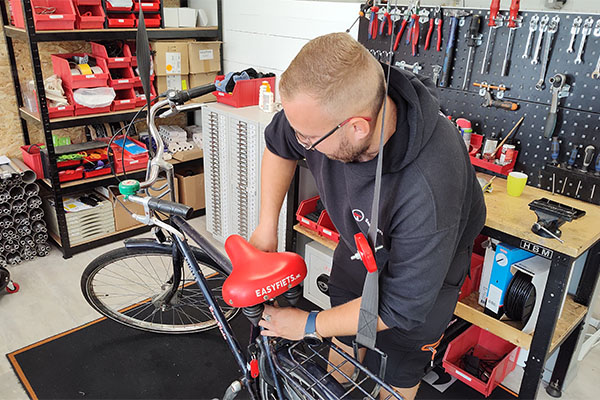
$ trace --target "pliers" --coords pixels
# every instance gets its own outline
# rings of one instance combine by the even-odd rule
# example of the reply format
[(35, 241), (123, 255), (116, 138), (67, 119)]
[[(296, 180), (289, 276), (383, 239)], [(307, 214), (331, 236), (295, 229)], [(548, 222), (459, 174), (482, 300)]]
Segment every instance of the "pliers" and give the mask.
[(414, 22), (412, 26), (412, 29), (409, 38), (409, 40), (412, 36), (412, 56), (416, 56), (417, 55), (417, 51), (418, 43), (420, 36), (420, 22), (419, 24), (420, 15), (416, 13), (412, 14), (412, 19)]
[[(428, 30), (424, 47), (425, 50), (429, 50), (428, 49), (430, 45), (430, 42), (432, 34), (436, 19), (436, 18), (434, 14), (434, 18), (430, 18), (429, 21)], [(436, 11), (440, 8), (438, 7), (437, 6)]]
[(379, 36), (383, 35), (383, 31), (386, 24), (386, 22), (388, 27), (387, 31), (388, 36), (392, 35), (393, 31), (393, 26), (390, 14), (386, 9), (383, 13), (383, 16), (381, 24), (379, 28)]
[(369, 32), (369, 38), (374, 39), (376, 38), (378, 29), (378, 15), (379, 7), (377, 6), (373, 6), (370, 10), (370, 18), (368, 34)]
[(443, 15), (440, 7), (438, 6), (437, 6), (434, 11), (434, 16), (437, 33), (437, 48), (436, 48), (438, 52), (441, 51), (442, 35), (442, 31)]
[(393, 51), (396, 51), (398, 47), (400, 40), (405, 29), (409, 19), (410, 19), (410, 10), (406, 9), (403, 14), (401, 26), (399, 31), (396, 36), (396, 38), (394, 44)]

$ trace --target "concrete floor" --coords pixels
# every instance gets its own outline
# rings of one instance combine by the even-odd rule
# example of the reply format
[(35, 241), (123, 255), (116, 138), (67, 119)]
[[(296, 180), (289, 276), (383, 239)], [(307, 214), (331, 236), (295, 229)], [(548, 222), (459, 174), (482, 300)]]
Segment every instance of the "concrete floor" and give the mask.
[[(26, 392), (22, 388), (7, 359), (4, 355), (8, 353), (53, 335), (100, 317), (85, 301), (80, 291), (80, 277), (83, 270), (91, 260), (110, 249), (122, 246), (119, 242), (75, 255), (67, 260), (63, 259), (60, 251), (54, 248), (49, 255), (17, 266), (10, 267), (11, 276), (22, 288), (17, 294), (0, 294), (0, 399), (28, 399)], [(579, 365), (577, 376), (564, 391), (562, 399), (594, 399), (598, 396), (595, 384), (600, 376), (600, 346), (596, 346)], [(201, 232), (205, 232), (204, 216), (191, 221), (192, 225)], [(552, 399), (541, 387), (538, 399), (548, 400)]]

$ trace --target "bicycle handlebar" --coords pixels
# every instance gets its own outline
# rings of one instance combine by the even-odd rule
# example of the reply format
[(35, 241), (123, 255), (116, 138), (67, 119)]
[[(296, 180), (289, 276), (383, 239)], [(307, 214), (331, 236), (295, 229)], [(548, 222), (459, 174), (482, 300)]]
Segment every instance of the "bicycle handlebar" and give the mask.
[(182, 204), (166, 200), (162, 200), (154, 198), (150, 198), (148, 202), (148, 206), (150, 209), (158, 211), (168, 215), (176, 215), (186, 219), (190, 218), (193, 212), (193, 208), (189, 206)]

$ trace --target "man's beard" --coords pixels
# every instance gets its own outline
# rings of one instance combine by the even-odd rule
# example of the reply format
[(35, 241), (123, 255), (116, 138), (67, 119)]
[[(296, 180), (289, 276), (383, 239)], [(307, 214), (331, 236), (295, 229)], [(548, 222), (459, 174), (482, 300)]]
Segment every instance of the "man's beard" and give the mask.
[(330, 159), (346, 163), (361, 162), (361, 156), (365, 156), (369, 147), (368, 141), (366, 140), (361, 144), (353, 146), (345, 136), (343, 136), (339, 149), (336, 153), (332, 154), (325, 154)]

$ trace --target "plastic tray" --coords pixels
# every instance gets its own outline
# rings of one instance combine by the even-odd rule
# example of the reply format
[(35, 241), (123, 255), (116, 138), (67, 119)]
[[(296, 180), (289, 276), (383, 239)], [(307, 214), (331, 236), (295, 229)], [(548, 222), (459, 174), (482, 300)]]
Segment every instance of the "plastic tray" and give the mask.
[(116, 90), (116, 96), (111, 106), (111, 111), (117, 111), (131, 109), (135, 108), (136, 104), (136, 97), (134, 93), (133, 88), (122, 90)]
[(85, 171), (83, 172), (84, 178), (90, 178), (98, 176), (107, 175), (111, 173), (111, 169), (110, 167), (107, 167), (103, 168), (91, 171)]
[[(161, 26), (161, 18), (160, 14), (144, 14), (145, 22), (147, 28), (160, 28)], [(138, 25), (139, 19), (136, 17), (135, 24), (136, 28)]]
[(84, 167), (80, 166), (79, 168), (60, 171), (58, 173), (59, 178), (59, 182), (64, 182), (76, 180), (84, 178), (83, 177)]
[[(130, 89), (134, 87), (134, 83), (140, 80), (136, 76), (135, 78), (132, 68), (129, 66), (122, 68), (109, 68), (109, 75), (108, 86), (109, 86), (116, 90)], [(117, 79), (112, 79), (113, 71), (118, 73), (122, 77)]]
[[(237, 108), (258, 105), (259, 101), (259, 89), (263, 81), (268, 81), (275, 96), (275, 77), (269, 77), (271, 78), (266, 78), (246, 80), (238, 81), (235, 85), (232, 93), (227, 93), (219, 91), (215, 91), (212, 93), (216, 96), (217, 102), (223, 103)], [(221, 80), (225, 77), (222, 75), (218, 75), (215, 80)]]
[(84, 53), (71, 53), (51, 55), (54, 73), (61, 78), (64, 87), (73, 89), (82, 88), (89, 88), (106, 86), (109, 77), (107, 64), (102, 58), (94, 57), (97, 66), (102, 69), (103, 73), (87, 75), (72, 75), (68, 60), (71, 57), (75, 55), (80, 56), (84, 56)]
[[(443, 359), (443, 364), (445, 371), (465, 383), (485, 396), (489, 396), (496, 386), (502, 382), (508, 374), (514, 370), (520, 349), (516, 346), (508, 342), (477, 326), (472, 326), (451, 342), (449, 343)], [(473, 376), (462, 368), (461, 358), (472, 349), (474, 356), (481, 359), (494, 360), (500, 360), (489, 375), (487, 382), (485, 382), (478, 377)]]
[(324, 210), (321, 215), (318, 221), (317, 228), (318, 234), (339, 244), (339, 239), (340, 235), (333, 224), (326, 210)]
[(101, 6), (102, 4), (102, 0), (73, 0), (74, 5), (97, 5)]
[[(160, 8), (160, 1), (153, 1), (148, 0), (141, 2), (141, 7), (144, 12), (158, 12)], [(134, 9), (133, 7), (134, 12), (139, 12), (140, 8), (140, 3), (136, 2), (134, 2)]]
[(107, 14), (108, 28), (134, 28), (136, 18), (133, 14)]
[(95, 42), (91, 42), (92, 53), (95, 57), (104, 59), (106, 63), (108, 68), (125, 68), (130, 66), (131, 61), (131, 57), (125, 54), (125, 46), (123, 46), (123, 56), (119, 57), (109, 57), (106, 48), (103, 44)]
[[(101, 5), (75, 5), (76, 13), (76, 29), (103, 29), (106, 17), (104, 11)], [(87, 13), (91, 13), (91, 15), (84, 15)]]
[(109, 1), (105, 1), (106, 9), (107, 11), (114, 12), (130, 12), (132, 9), (132, 7), (113, 7)]
[(21, 152), (24, 163), (36, 173), (38, 179), (44, 179), (44, 173), (40, 151), (40, 146), (43, 146), (43, 143), (21, 146)]
[[(483, 140), (483, 136), (478, 134), (472, 134), (471, 139), (471, 146), (469, 154), (472, 166), (473, 165), (501, 175), (508, 175), (514, 168), (519, 152), (515, 150), (512, 162), (509, 164), (504, 166), (496, 164), (474, 156), (474, 155), (481, 146)], [(501, 150), (499, 148), (496, 154), (496, 158), (499, 158)]]
[[(56, 9), (56, 12), (52, 14), (33, 14), (34, 22), (36, 30), (73, 30), (75, 25), (76, 15), (75, 9), (71, 0), (31, 0), (32, 10), (36, 7), (51, 7)], [(17, 0), (10, 0), (10, 4), (12, 12), (13, 22), (16, 27), (23, 28), (25, 27), (23, 11), (21, 1)]]

